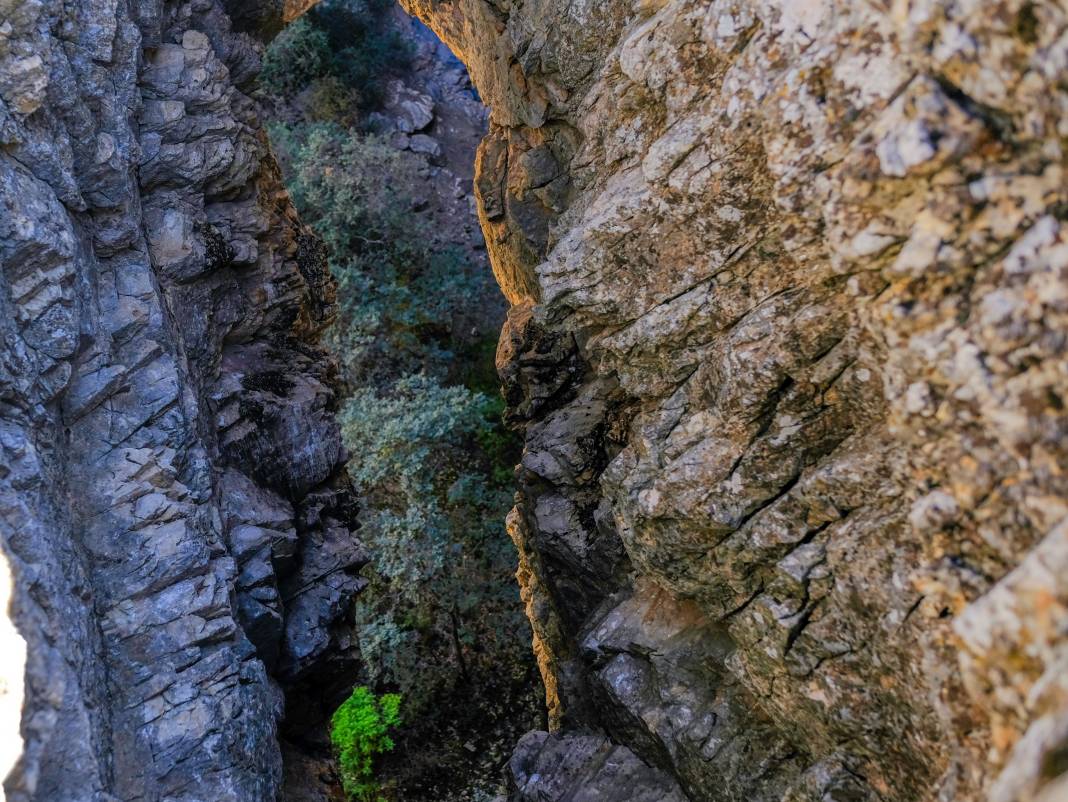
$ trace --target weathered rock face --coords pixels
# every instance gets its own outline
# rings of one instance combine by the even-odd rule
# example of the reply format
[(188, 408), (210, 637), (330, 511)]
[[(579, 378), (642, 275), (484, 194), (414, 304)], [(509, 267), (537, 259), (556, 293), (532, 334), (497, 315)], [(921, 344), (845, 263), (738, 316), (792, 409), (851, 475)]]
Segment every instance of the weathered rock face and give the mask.
[(403, 0), (464, 58), (493, 115), (475, 177), (481, 215), (497, 277), (513, 305), (498, 355), (512, 416), (526, 430), (520, 501), (509, 525), (522, 553), (520, 575), (557, 734), (523, 744), (513, 767), (518, 799), (528, 799), (534, 773), (552, 797), (625, 798), (587, 756), (609, 748), (581, 733), (600, 732), (659, 770), (691, 800), (1055, 800), (1068, 794), (1064, 755), (1068, 746), (1068, 415), (1068, 249), (1063, 225), (1068, 13), (1054, 2), (836, 2), (832, 0), (620, 0), (562, 3), (533, 0)]
[[(331, 363), (315, 342), (332, 315), (334, 289), (319, 245), (295, 218), (247, 95), (260, 61), (250, 35), (235, 30), (217, 0), (86, 0), (6, 0), (0, 3), (0, 322), (0, 504), (4, 551), (13, 575), (12, 616), (28, 652), (19, 762), (4, 784), (8, 800), (236, 800), (278, 799), (283, 775), (277, 732), (286, 687), (328, 686), (326, 672), (343, 670), (352, 659), (343, 619), (365, 558), (351, 533), (355, 505), (343, 473)], [(249, 29), (271, 29), (300, 3), (261, 4), (242, 19)]]
[[(515, 798), (524, 802), (557, 802), (563, 800), (580, 802), (686, 802), (677, 785), (664, 774), (651, 768), (625, 747), (613, 743), (603, 736), (573, 736), (558, 738), (544, 732), (532, 732), (525, 736), (518, 745), (509, 767), (517, 789)], [(603, 793), (610, 790), (610, 797)]]

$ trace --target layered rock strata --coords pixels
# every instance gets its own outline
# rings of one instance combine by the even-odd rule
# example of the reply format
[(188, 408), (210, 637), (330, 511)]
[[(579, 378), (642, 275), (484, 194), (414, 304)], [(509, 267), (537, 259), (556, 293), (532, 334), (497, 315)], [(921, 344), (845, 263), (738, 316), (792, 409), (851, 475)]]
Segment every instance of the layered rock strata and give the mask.
[(1061, 3), (1028, 1), (644, 0), (556, 3), (533, 0), (402, 0), (463, 57), (492, 115), (475, 176), (479, 208), (496, 276), (513, 305), (498, 355), (512, 419), (527, 432), (518, 505), (508, 524), (521, 552), (520, 577), (548, 693), (553, 734), (524, 742), (512, 767), (517, 799), (528, 799), (534, 773), (552, 798), (631, 799), (628, 788), (581, 758), (616, 743), (694, 800), (1055, 800), (1068, 793), (1068, 559), (1066, 418), (1068, 299), (1064, 166), (1068, 17)]
[[(365, 558), (351, 532), (356, 506), (344, 475), (331, 363), (316, 341), (332, 317), (334, 289), (320, 245), (297, 220), (267, 149), (250, 93), (259, 63), (258, 46), (216, 0), (8, 0), (0, 3), (0, 394), (0, 529), (13, 581), (11, 615), (27, 651), (20, 757), (5, 783), (6, 799), (72, 802), (115, 800), (270, 800), (281, 794), (282, 765), (278, 734), (287, 689), (313, 687), (294, 706), (312, 708), (339, 672), (351, 671), (354, 649), (344, 619)], [(243, 6), (239, 20), (250, 31), (272, 30), (300, 3)]]

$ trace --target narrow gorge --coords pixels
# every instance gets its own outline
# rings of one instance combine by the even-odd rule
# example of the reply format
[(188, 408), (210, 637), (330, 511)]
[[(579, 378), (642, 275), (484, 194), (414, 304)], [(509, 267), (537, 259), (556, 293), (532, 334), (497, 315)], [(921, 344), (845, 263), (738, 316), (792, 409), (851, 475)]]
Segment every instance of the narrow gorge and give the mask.
[(1068, 796), (1068, 238), (1064, 168), (1068, 126), (1068, 6), (1052, 0), (436, 0), (0, 0), (0, 600), (0, 766), (10, 802), (1064, 802)]

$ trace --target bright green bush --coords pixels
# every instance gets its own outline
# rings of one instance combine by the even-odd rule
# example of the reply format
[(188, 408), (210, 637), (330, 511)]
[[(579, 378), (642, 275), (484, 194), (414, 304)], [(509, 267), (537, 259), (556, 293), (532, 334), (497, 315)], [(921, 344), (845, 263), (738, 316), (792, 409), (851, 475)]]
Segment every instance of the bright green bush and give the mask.
[(343, 789), (349, 798), (358, 802), (377, 802), (380, 798), (380, 785), (374, 778), (374, 761), (377, 756), (392, 750), (395, 745), (389, 733), (401, 723), (399, 712), (402, 697), (396, 693), (377, 696), (365, 686), (355, 687), (349, 698), (336, 710), (331, 719), (331, 741), (337, 753)]

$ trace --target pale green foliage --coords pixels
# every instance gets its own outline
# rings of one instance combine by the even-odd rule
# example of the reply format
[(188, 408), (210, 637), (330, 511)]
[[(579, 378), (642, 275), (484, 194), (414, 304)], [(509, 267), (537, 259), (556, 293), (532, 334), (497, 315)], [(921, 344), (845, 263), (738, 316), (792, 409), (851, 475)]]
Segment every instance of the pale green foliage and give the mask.
[(375, 680), (384, 680), (399, 676), (403, 673), (402, 667), (410, 654), (419, 650), (417, 634), (411, 627), (403, 627), (389, 616), (376, 615), (374, 601), (367, 593), (357, 598), (356, 605), (356, 617), (360, 624), (357, 634), (362, 658), (368, 667), (368, 675)]
[[(461, 502), (489, 503), (488, 497), (452, 498), (442, 482), (456, 474), (455, 459), (471, 435), (488, 425), (484, 415), (489, 403), (486, 397), (459, 386), (444, 386), (437, 380), (422, 373), (401, 378), (384, 394), (372, 388), (359, 388), (347, 402), (341, 416), (343, 437), (353, 456), (349, 471), (365, 493), (380, 498), (382, 504), (369, 515), (367, 536), (385, 547), (379, 550), (376, 566), (390, 585), (393, 597), (419, 595), (422, 583), (447, 567), (455, 536), (448, 513)], [(454, 484), (469, 488), (485, 484), (483, 479), (464, 473)]]
[(350, 449), (361, 457), (351, 470), (354, 478), (364, 486), (370, 486), (388, 479), (397, 481), (405, 488), (424, 488), (432, 478), (427, 473), (433, 450), (444, 445), (462, 445), (464, 435), (471, 434), (487, 423), (482, 414), (488, 403), (486, 397), (459, 386), (443, 386), (435, 379), (422, 373), (398, 379), (388, 396), (379, 395), (373, 388), (359, 388), (347, 402), (342, 417), (343, 432)]
[(272, 140), (278, 143), (291, 159), (291, 169), (287, 177), (287, 186), (294, 201), (308, 223), (312, 224), (335, 258), (344, 258), (368, 245), (382, 245), (403, 240), (410, 225), (411, 200), (405, 196), (403, 188), (415, 183), (418, 164), (376, 136), (362, 136), (332, 123), (317, 123), (292, 127), (274, 126), (271, 131)]
[(400, 724), (401, 695), (387, 694), (377, 697), (366, 686), (355, 687), (350, 696), (334, 713), (331, 719), (330, 740), (337, 751), (343, 789), (349, 798), (358, 802), (377, 802), (381, 799), (379, 783), (374, 779), (374, 760), (376, 756), (392, 750), (395, 744), (388, 733)]
[(339, 324), (328, 333), (329, 345), (340, 357), (346, 376), (355, 384), (381, 384), (383, 380), (422, 369), (439, 373), (445, 370), (453, 357), (446, 337), (453, 306), (470, 291), (470, 271), (457, 254), (447, 251), (418, 253), (411, 248), (377, 247), (335, 265), (333, 271), (339, 285)]

